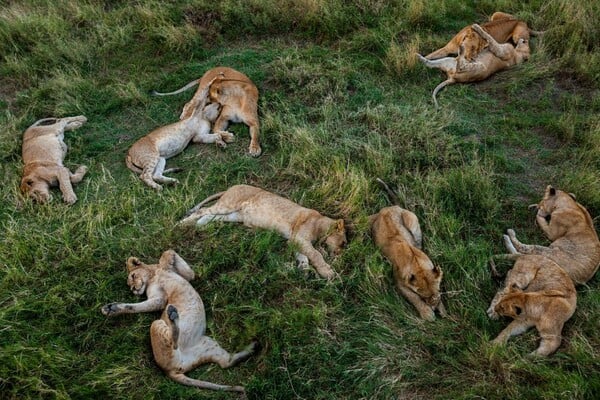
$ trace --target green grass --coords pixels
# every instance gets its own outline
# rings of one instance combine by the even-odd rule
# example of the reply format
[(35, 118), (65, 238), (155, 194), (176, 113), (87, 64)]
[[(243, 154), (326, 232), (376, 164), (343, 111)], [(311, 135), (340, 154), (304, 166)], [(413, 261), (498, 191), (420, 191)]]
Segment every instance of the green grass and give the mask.
[[(207, 305), (208, 333), (229, 350), (239, 350), (255, 336), (263, 346), (260, 353), (228, 371), (213, 365), (201, 366), (188, 375), (219, 383), (244, 385), (251, 399), (508, 399), (592, 399), (600, 397), (599, 278), (578, 289), (578, 309), (563, 331), (563, 345), (548, 359), (528, 359), (538, 340), (535, 330), (516, 338), (501, 349), (488, 344), (508, 321), (490, 321), (484, 313), (497, 288), (487, 269), (487, 257), (502, 250), (501, 233), (513, 227), (525, 242), (547, 243), (526, 207), (540, 198), (547, 183), (574, 193), (595, 218), (600, 213), (600, 7), (596, 1), (436, 1), (321, 0), (179, 1), (6, 1), (0, 9), (0, 172), (4, 178), (0, 208), (0, 398), (156, 398), (231, 398), (235, 395), (202, 391), (172, 383), (152, 361), (148, 327), (159, 313), (106, 318), (99, 312), (103, 303), (136, 300), (126, 286), (125, 260), (132, 255), (153, 263), (170, 247), (190, 263), (198, 276), (193, 283)], [(148, 91), (178, 88), (216, 65), (228, 65), (248, 74), (258, 86), (263, 155), (255, 160), (246, 155), (249, 140), (247, 127), (235, 124), (236, 141), (225, 150), (195, 144), (167, 164), (184, 167), (179, 184), (156, 194), (125, 168), (124, 155), (134, 141), (155, 127), (175, 121), (192, 92), (165, 98), (150, 98)], [(260, 186), (350, 223), (349, 246), (333, 264), (342, 279), (332, 285), (292, 267), (294, 249), (275, 233), (218, 224), (199, 230), (174, 228), (185, 211), (206, 196), (240, 182)], [(462, 26), (484, 19), (498, 9), (516, 14), (545, 35), (533, 40), (531, 60), (479, 84), (450, 86), (439, 94), (441, 110), (434, 110), (430, 92), (444, 77), (415, 62), (414, 52), (426, 53), (442, 45)], [(450, 319), (425, 323), (393, 287), (390, 267), (368, 235), (367, 217), (390, 203), (375, 182), (377, 176), (399, 189), (402, 204), (419, 215), (429, 256), (444, 270), (443, 288)], [(89, 175), (74, 189), (79, 199), (73, 207), (62, 204), (57, 190), (51, 205), (37, 206), (19, 195), (22, 133), (35, 119), (85, 114), (90, 122), (67, 135), (67, 166), (88, 165)]]

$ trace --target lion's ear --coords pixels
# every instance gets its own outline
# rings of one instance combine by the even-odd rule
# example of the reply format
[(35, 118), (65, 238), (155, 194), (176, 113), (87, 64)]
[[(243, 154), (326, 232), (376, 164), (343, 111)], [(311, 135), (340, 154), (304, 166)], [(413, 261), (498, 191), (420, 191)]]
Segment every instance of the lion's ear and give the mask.
[(134, 257), (129, 257), (126, 264), (127, 264), (128, 273), (137, 268), (139, 268), (142, 264), (142, 263), (138, 258)]
[(336, 226), (338, 231), (340, 232), (344, 232), (345, 230), (345, 226), (344, 221), (343, 219), (339, 219), (338, 221), (337, 219), (337, 226)]
[(439, 276), (441, 273), (441, 268), (436, 265), (434, 265), (432, 270), (435, 276)]
[(555, 196), (556, 194), (556, 190), (553, 186), (549, 185), (548, 185), (546, 189), (546, 193), (550, 196)]

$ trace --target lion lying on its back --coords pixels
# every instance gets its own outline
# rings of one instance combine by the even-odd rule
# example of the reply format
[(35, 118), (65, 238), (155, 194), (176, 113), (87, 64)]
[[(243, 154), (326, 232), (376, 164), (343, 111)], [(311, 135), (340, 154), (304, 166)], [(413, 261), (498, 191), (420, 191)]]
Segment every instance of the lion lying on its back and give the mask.
[(80, 183), (87, 171), (87, 166), (79, 166), (73, 175), (63, 164), (68, 148), (64, 141), (64, 132), (77, 129), (83, 125), (87, 120), (85, 116), (77, 116), (64, 118), (50, 118), (39, 120), (29, 127), (25, 132), (23, 137), (22, 154), (24, 164), (23, 175), (20, 187), (21, 191), (39, 203), (44, 203), (51, 200), (50, 187), (58, 185), (63, 195), (63, 200), (68, 204), (74, 204), (77, 199), (71, 184)]
[(185, 385), (209, 389), (244, 392), (244, 387), (220, 385), (187, 377), (185, 373), (204, 363), (213, 362), (224, 368), (230, 367), (249, 357), (256, 349), (257, 343), (253, 342), (240, 352), (232, 354), (221, 348), (217, 342), (205, 335), (206, 321), (204, 306), (199, 295), (188, 281), (194, 279), (194, 272), (184, 260), (173, 250), (167, 250), (162, 255), (158, 264), (152, 265), (145, 264), (135, 257), (130, 257), (127, 261), (128, 274), (127, 284), (135, 295), (147, 294), (147, 300), (139, 303), (111, 303), (102, 307), (101, 312), (108, 317), (122, 314), (158, 311), (163, 311), (160, 319), (153, 321), (150, 332), (153, 354), (157, 363), (171, 379)]
[[(194, 224), (201, 226), (213, 221), (241, 222), (246, 226), (273, 230), (278, 232), (291, 242), (299, 246), (299, 253), (298, 257), (301, 264), (306, 264), (308, 260), (322, 277), (332, 280), (336, 275), (334, 270), (325, 261), (320, 252), (313, 247), (313, 242), (324, 242), (330, 251), (335, 255), (339, 254), (346, 241), (344, 222), (342, 219), (334, 220), (322, 215), (317, 211), (303, 207), (289, 200), (259, 188), (247, 185), (235, 185), (225, 191), (210, 196), (194, 207), (179, 224), (184, 225)], [(213, 200), (218, 200), (212, 207), (202, 207)]]

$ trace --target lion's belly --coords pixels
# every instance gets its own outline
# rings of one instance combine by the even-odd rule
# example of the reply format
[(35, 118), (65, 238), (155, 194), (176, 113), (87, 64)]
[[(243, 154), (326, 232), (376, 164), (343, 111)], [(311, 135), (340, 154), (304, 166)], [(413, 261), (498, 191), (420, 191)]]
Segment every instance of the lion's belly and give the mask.
[(50, 161), (61, 165), (67, 151), (67, 147), (68, 146), (54, 136), (52, 137), (37, 138), (33, 143), (27, 143), (23, 149), (23, 161), (25, 164), (38, 161), (43, 161), (45, 162)]
[(158, 141), (157, 145), (161, 157), (168, 158), (172, 157), (182, 152), (192, 139), (191, 135), (186, 137), (182, 137), (184, 136), (167, 138)]
[[(245, 225), (252, 228), (259, 228), (277, 231), (287, 239), (291, 238), (292, 228), (292, 221), (294, 221), (298, 210), (294, 210), (284, 206), (275, 204), (248, 204), (242, 208), (239, 213), (244, 224)], [(298, 206), (290, 202), (297, 208)]]

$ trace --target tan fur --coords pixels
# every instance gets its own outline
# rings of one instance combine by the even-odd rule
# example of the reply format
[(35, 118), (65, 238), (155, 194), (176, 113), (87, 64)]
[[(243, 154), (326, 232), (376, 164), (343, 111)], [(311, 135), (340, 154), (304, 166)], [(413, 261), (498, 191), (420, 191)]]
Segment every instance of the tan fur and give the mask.
[[(64, 141), (64, 132), (76, 129), (83, 125), (87, 120), (85, 116), (77, 116), (57, 119), (51, 118), (38, 120), (26, 130), (23, 137), (22, 154), (24, 166), (20, 188), (23, 193), (39, 203), (45, 203), (51, 199), (50, 186), (59, 186), (63, 196), (63, 200), (68, 204), (76, 203), (77, 198), (71, 185), (80, 182), (87, 171), (87, 166), (79, 166), (73, 175), (63, 164), (68, 148)], [(46, 121), (52, 123), (43, 125)]]
[(176, 179), (162, 175), (175, 169), (165, 170), (166, 160), (182, 152), (191, 141), (195, 143), (216, 143), (222, 147), (233, 140), (233, 135), (225, 131), (217, 131), (211, 134), (211, 122), (215, 121), (219, 113), (219, 103), (212, 103), (207, 105), (209, 87), (218, 79), (224, 78), (220, 75), (213, 78), (204, 86), (199, 89), (201, 95), (197, 104), (197, 108), (191, 110), (189, 116), (175, 123), (158, 128), (136, 141), (129, 150), (125, 160), (128, 168), (140, 175), (140, 179), (155, 190), (163, 189), (158, 183), (178, 183)]
[[(490, 21), (481, 24), (481, 27), (499, 43), (506, 43), (510, 41), (515, 45), (522, 39), (527, 42), (532, 31), (528, 28), (527, 23), (509, 14), (501, 12), (496, 12), (491, 16)], [(473, 30), (472, 26), (467, 26), (457, 34), (443, 47), (429, 54), (424, 57), (430, 60), (446, 57), (452, 55), (458, 55), (460, 47), (464, 49), (463, 56), (469, 62), (473, 61), (475, 58), (489, 43)]]
[(427, 67), (439, 69), (446, 73), (447, 79), (438, 85), (434, 90), (432, 95), (435, 106), (438, 106), (436, 95), (445, 86), (456, 83), (461, 83), (474, 82), (486, 79), (495, 73), (526, 61), (530, 55), (530, 50), (528, 42), (520, 38), (515, 47), (509, 43), (500, 44), (491, 36), (475, 23), (472, 27), (474, 31), (487, 41), (488, 45), (484, 50), (480, 51), (472, 61), (466, 59), (462, 50), (456, 58), (451, 57), (447, 57), (434, 60), (430, 60), (418, 54), (417, 55), (420, 61), (424, 63)]
[(186, 377), (185, 373), (202, 364), (211, 362), (219, 364), (223, 368), (231, 367), (250, 356), (256, 349), (257, 343), (253, 342), (240, 352), (231, 354), (221, 348), (217, 342), (205, 335), (206, 325), (205, 311), (201, 298), (188, 281), (194, 279), (194, 272), (184, 260), (173, 250), (167, 250), (162, 255), (158, 264), (146, 265), (133, 256), (127, 260), (128, 276), (128, 285), (134, 294), (140, 296), (146, 293), (148, 300), (138, 303), (111, 303), (103, 306), (101, 310), (104, 315), (109, 316), (132, 313), (163, 311), (160, 319), (153, 322), (150, 331), (152, 348), (155, 360), (170, 378), (185, 385), (209, 389), (244, 392), (244, 388), (240, 386), (225, 386)]
[(440, 296), (440, 285), (443, 273), (441, 269), (433, 264), (429, 258), (421, 249), (422, 234), (417, 216), (413, 213), (398, 206), (384, 207), (380, 212), (369, 217), (372, 232), (375, 242), (392, 265), (394, 278), (397, 288), (404, 297), (413, 304), (423, 319), (435, 320), (434, 310), (438, 310), (443, 317), (447, 315)]
[(531, 254), (520, 256), (506, 278), (505, 287), (496, 294), (487, 312), (491, 318), (496, 318), (501, 315), (513, 318), (512, 322), (494, 339), (494, 343), (503, 344), (512, 336), (519, 335), (535, 325), (541, 337), (540, 346), (531, 354), (545, 356), (554, 352), (561, 344), (561, 333), (564, 323), (574, 314), (576, 307), (576, 292), (572, 281), (564, 270), (557, 264), (545, 256)]
[(199, 87), (192, 99), (184, 107), (179, 119), (188, 118), (202, 98), (201, 88), (213, 79), (221, 74), (226, 75), (224, 79), (212, 85), (209, 95), (210, 101), (219, 103), (222, 107), (221, 112), (214, 125), (215, 131), (225, 131), (230, 122), (242, 122), (249, 127), (251, 140), (249, 147), (250, 156), (256, 157), (260, 155), (262, 151), (259, 140), (258, 98), (259, 94), (257, 87), (245, 74), (228, 67), (215, 67), (204, 74), (200, 79), (190, 82), (182, 88), (170, 93), (165, 94), (155, 93), (159, 95), (165, 95), (179, 93), (197, 83)]
[[(321, 276), (328, 279), (333, 279), (337, 273), (326, 263), (321, 253), (313, 247), (313, 243), (318, 241), (326, 244), (330, 252), (335, 255), (339, 254), (346, 242), (345, 229), (343, 220), (334, 220), (325, 216), (314, 210), (303, 207), (289, 200), (259, 188), (247, 185), (234, 185), (226, 191), (211, 196), (190, 210), (187, 217), (180, 221), (181, 226), (194, 224), (201, 226), (213, 221), (240, 222), (249, 227), (273, 230), (281, 234), (290, 242), (299, 247), (298, 261), (302, 267), (306, 267), (309, 261)], [(214, 200), (218, 200), (212, 207), (202, 207), (207, 203)]]
[(587, 210), (569, 194), (563, 191), (547, 186), (544, 197), (536, 207), (537, 211), (536, 220), (541, 229), (552, 243), (548, 246), (528, 245), (521, 243), (516, 237), (514, 230), (508, 230), (508, 235), (504, 235), (504, 241), (507, 249), (512, 255), (529, 254), (541, 254), (554, 261), (565, 270), (576, 284), (584, 284), (592, 278), (600, 265), (600, 243), (591, 217)]

